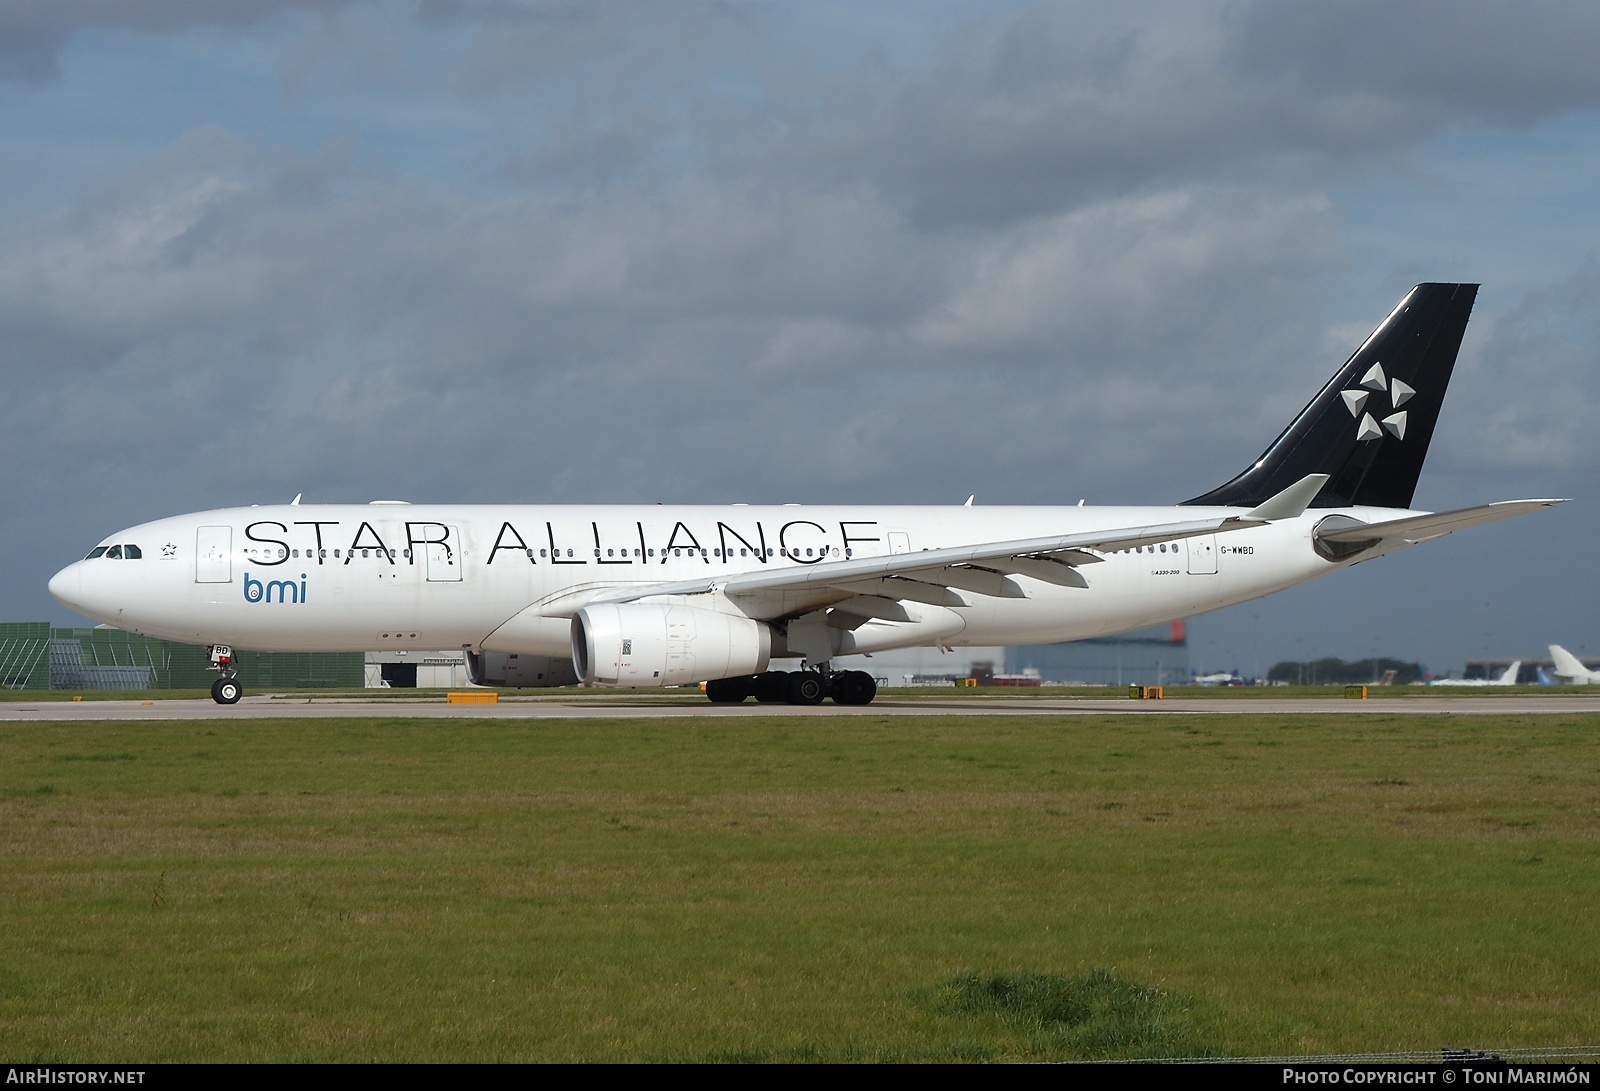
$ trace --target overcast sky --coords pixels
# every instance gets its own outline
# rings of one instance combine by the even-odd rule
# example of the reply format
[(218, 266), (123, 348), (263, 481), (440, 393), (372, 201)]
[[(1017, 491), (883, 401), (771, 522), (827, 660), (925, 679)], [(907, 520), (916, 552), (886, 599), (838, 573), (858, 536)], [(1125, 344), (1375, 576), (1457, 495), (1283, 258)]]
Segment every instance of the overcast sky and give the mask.
[(1573, 497), (1564, 508), (1461, 534), (1192, 624), (1196, 667), (1253, 671), (1281, 658), (1389, 654), (1457, 670), (1468, 655), (1540, 653), (1549, 642), (1600, 655), (1593, 556), (1600, 533), (1600, 263), (1599, 6), (1587, 2), (1109, 3), (424, 0), (7, 0), (0, 10), (0, 448), (5, 469), (0, 619), (82, 623), (46, 595), (48, 576), (118, 527), (193, 509), (284, 501), (736, 502), (1174, 503), (1214, 487), (1250, 462), (1414, 282), (1457, 279), (1484, 284), (1415, 502), (1434, 509), (1531, 495)]

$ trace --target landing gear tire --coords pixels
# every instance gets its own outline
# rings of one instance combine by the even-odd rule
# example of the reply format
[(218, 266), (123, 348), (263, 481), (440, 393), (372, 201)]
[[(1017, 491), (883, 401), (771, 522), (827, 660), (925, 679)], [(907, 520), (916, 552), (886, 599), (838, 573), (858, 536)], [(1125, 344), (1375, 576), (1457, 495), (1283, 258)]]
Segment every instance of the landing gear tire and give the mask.
[(876, 681), (871, 675), (863, 671), (846, 671), (832, 676), (832, 699), (838, 705), (868, 705), (876, 695)]
[(237, 703), (242, 696), (242, 687), (236, 678), (228, 677), (223, 677), (216, 680), (211, 687), (211, 697), (217, 704), (230, 705)]
[(795, 705), (820, 705), (827, 695), (828, 688), (826, 680), (821, 674), (813, 671), (799, 671), (791, 674), (788, 681), (788, 703)]
[(730, 678), (711, 680), (706, 683), (705, 692), (711, 703), (742, 703), (751, 693), (753, 678), (747, 677)]
[(788, 701), (789, 672), (777, 671), (768, 671), (754, 677), (752, 691), (757, 701), (761, 703), (784, 703)]

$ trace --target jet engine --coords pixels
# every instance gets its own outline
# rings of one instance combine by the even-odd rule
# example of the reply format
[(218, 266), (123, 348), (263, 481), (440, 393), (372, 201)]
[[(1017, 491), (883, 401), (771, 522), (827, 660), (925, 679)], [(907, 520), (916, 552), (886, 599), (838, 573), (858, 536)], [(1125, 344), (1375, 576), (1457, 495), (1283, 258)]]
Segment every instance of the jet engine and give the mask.
[(487, 651), (480, 653), (467, 653), (467, 660), (470, 679), (475, 685), (523, 688), (538, 688), (574, 685), (579, 681), (572, 659)]
[(766, 670), (771, 652), (772, 634), (767, 624), (746, 618), (688, 606), (632, 603), (590, 606), (578, 611), (572, 622), (573, 665), (584, 682), (626, 687), (677, 685), (758, 673)]

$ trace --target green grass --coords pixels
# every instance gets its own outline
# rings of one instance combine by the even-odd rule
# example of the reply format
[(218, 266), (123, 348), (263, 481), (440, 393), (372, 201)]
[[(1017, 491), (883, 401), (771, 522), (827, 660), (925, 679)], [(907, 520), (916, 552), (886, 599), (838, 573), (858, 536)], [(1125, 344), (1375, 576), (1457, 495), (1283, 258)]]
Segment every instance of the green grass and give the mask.
[(11, 1060), (1019, 1060), (1584, 1045), (1600, 1039), (1600, 951), (1592, 941), (1600, 874), (1600, 716), (1269, 716), (917, 717), (635, 721), (323, 721), (0, 724), (0, 1054)]

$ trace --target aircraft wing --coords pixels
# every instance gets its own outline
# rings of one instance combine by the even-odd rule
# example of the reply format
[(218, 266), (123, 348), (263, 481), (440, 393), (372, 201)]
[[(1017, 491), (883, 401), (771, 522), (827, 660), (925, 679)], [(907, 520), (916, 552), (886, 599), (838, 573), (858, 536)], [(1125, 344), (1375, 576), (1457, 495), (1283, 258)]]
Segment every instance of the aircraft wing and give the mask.
[(1372, 523), (1355, 523), (1317, 532), (1318, 539), (1331, 542), (1352, 543), (1399, 540), (1412, 544), (1436, 538), (1460, 529), (1491, 522), (1563, 503), (1565, 499), (1531, 499), (1500, 502), (1443, 512)]
[(1098, 553), (1263, 525), (1267, 521), (1246, 515), (1086, 532), (783, 567), (776, 571), (713, 575), (694, 580), (607, 589), (592, 597), (562, 605), (561, 613), (574, 613), (584, 605), (634, 601), (645, 598), (719, 592), (731, 596), (824, 590), (941, 605), (963, 606), (967, 603), (953, 592), (957, 590), (998, 597), (1021, 598), (1026, 595), (1010, 576), (1019, 574), (1065, 586), (1088, 586), (1075, 568), (1103, 560)]

